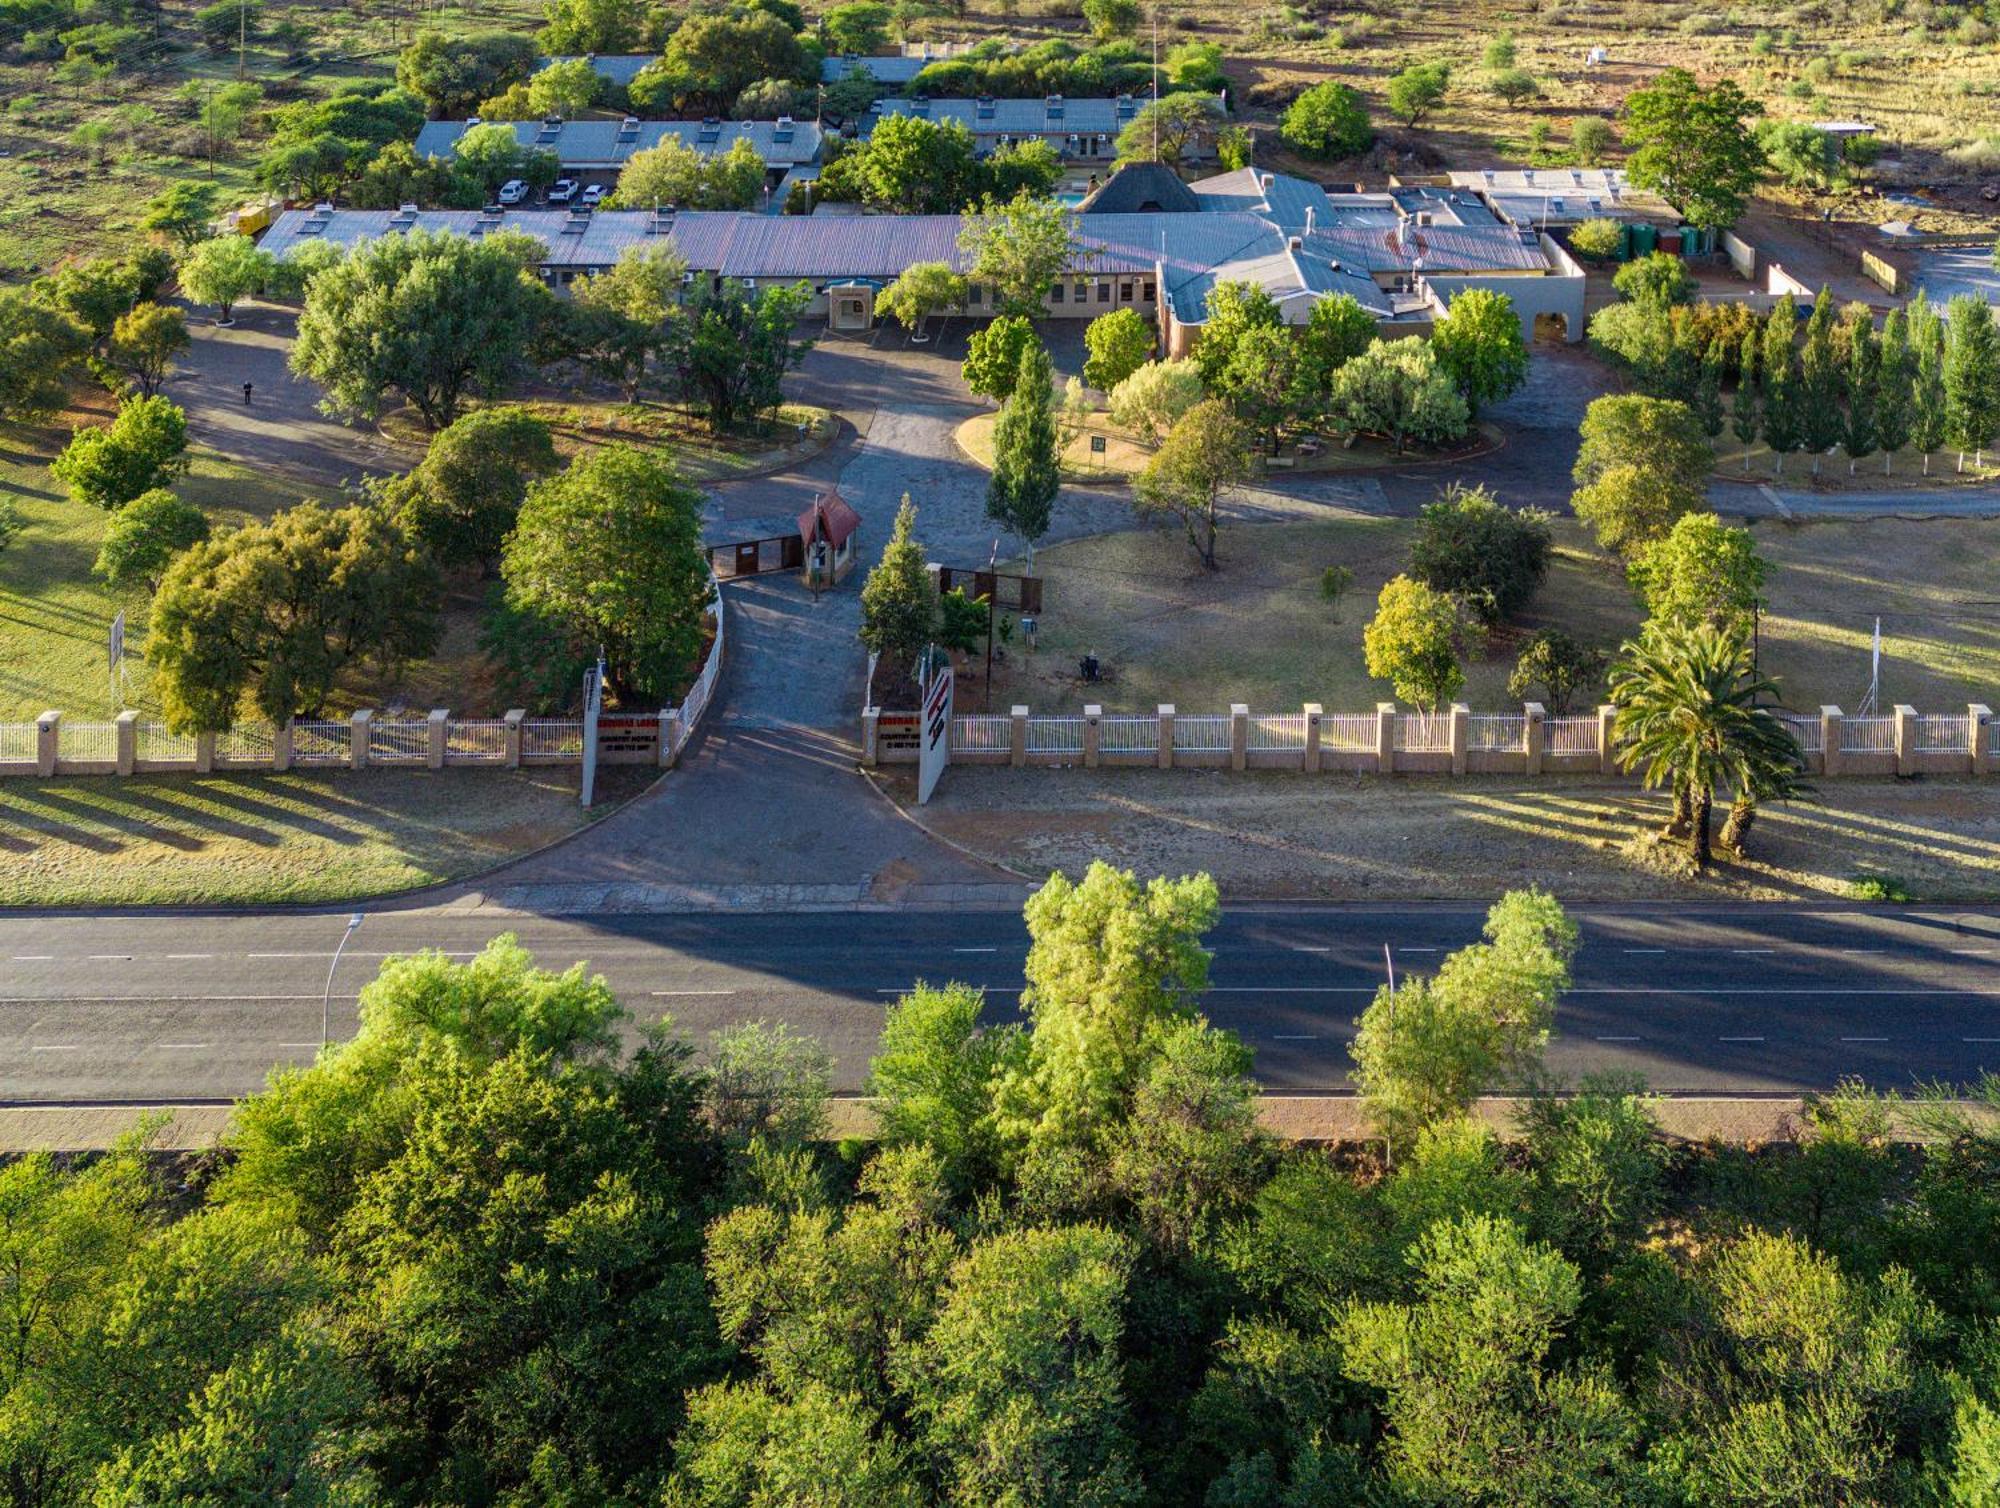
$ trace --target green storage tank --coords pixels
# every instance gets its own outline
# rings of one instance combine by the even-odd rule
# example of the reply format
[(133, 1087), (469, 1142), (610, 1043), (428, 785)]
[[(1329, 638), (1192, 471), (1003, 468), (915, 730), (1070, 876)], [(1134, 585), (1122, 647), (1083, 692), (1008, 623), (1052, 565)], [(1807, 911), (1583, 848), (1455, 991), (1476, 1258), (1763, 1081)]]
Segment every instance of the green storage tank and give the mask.
[(1634, 258), (1642, 258), (1653, 253), (1657, 249), (1658, 239), (1658, 232), (1655, 226), (1645, 223), (1631, 223), (1629, 227), (1631, 239), (1631, 253)]

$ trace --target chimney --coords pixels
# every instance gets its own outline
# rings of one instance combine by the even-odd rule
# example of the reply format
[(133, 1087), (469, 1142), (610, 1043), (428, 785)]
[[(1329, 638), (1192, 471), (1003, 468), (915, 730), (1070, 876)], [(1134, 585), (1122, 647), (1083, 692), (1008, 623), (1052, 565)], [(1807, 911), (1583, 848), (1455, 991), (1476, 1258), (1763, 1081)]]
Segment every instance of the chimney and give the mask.
[(1315, 207), (1308, 205), (1305, 211), (1305, 234), (1310, 235), (1314, 232), (1315, 220)]

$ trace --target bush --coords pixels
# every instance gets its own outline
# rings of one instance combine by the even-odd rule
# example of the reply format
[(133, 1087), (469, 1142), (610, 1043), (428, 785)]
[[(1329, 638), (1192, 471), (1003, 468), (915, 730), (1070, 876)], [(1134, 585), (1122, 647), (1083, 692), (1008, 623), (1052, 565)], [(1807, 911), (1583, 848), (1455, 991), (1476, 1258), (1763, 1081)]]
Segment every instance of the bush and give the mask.
[(1283, 114), (1280, 133), (1285, 142), (1303, 155), (1321, 161), (1335, 161), (1360, 154), (1374, 141), (1363, 100), (1353, 89), (1335, 82), (1325, 82), (1305, 92)]
[(1467, 488), (1453, 483), (1422, 509), (1411, 549), (1410, 575), (1434, 589), (1455, 596), (1488, 626), (1514, 615), (1531, 600), (1547, 572), (1551, 543), (1547, 514), (1530, 508), (1516, 512), (1501, 506), (1484, 487)]
[(1599, 116), (1586, 115), (1577, 118), (1573, 123), (1571, 138), (1576, 159), (1581, 166), (1594, 166), (1599, 164), (1615, 143), (1616, 134), (1610, 122)]
[(1682, 34), (1696, 36), (1716, 35), (1727, 31), (1728, 23), (1725, 17), (1712, 13), (1698, 12), (1683, 17), (1678, 24), (1678, 29)]
[(1577, 255), (1593, 260), (1606, 260), (1615, 255), (1623, 241), (1623, 230), (1619, 223), (1606, 217), (1587, 221), (1576, 226), (1569, 234), (1569, 246)]

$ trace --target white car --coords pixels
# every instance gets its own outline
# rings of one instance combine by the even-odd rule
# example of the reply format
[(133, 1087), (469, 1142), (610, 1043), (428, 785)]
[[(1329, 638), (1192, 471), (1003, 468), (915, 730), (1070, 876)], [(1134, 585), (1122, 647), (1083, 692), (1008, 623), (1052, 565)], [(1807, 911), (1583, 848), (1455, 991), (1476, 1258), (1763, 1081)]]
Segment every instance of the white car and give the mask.
[(500, 189), (497, 197), (500, 204), (504, 206), (518, 205), (528, 198), (530, 191), (529, 185), (523, 180), (516, 179), (507, 181)]
[(549, 205), (560, 205), (567, 204), (575, 198), (580, 187), (576, 179), (560, 178), (550, 188), (546, 197)]
[(594, 184), (584, 188), (578, 201), (581, 208), (588, 209), (594, 209), (606, 195), (607, 187), (601, 184)]

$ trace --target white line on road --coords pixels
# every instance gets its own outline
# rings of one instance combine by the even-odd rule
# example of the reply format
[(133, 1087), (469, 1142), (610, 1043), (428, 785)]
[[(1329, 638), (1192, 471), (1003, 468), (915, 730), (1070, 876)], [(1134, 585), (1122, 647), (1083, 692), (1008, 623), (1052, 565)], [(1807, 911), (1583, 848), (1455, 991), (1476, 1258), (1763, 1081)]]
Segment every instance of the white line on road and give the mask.
[(34, 1045), (29, 1049), (34, 1052), (65, 1052), (80, 1050), (76, 1045)]
[(1744, 955), (1767, 955), (1776, 952), (1771, 948), (1737, 948), (1730, 950), (1733, 954)]
[(1843, 1042), (1856, 1043), (1883, 1043), (1888, 1041), (1887, 1037), (1871, 1036), (1864, 1037), (1858, 1036), (1845, 1036), (1839, 1039)]
[(1949, 950), (1953, 956), (1990, 956), (1997, 950), (1989, 948), (1962, 948)]
[(1440, 952), (1438, 947), (1402, 947), (1395, 950), (1401, 953), (1422, 953), (1426, 954)]
[(1842, 955), (1879, 955), (1886, 950), (1875, 948), (1846, 947), (1838, 950)]
[(87, 955), (88, 959), (92, 961), (132, 961), (132, 955), (97, 954), (99, 955)]
[[(890, 987), (876, 987), (873, 992), (882, 995), (902, 995), (910, 992), (910, 985)], [(983, 995), (990, 991), (992, 987), (984, 985), (970, 986)]]
[(329, 950), (319, 952), (250, 952), (242, 956), (250, 959), (306, 959), (329, 958), (333, 956)]
[(956, 947), (951, 950), (954, 954), (990, 954), (997, 953), (998, 948), (994, 946), (984, 947)]
[(1634, 1042), (1641, 1039), (1635, 1035), (1600, 1035), (1594, 1039), (1603, 1042)]
[(1295, 951), (1310, 953), (1326, 953), (1332, 950), (1328, 945), (1295, 945), (1288, 945)]
[(196, 1043), (172, 1043), (164, 1042), (155, 1044), (158, 1048), (166, 1050), (208, 1050), (212, 1045), (206, 1042)]
[(1320, 1040), (1318, 1034), (1273, 1034), (1272, 1041), (1301, 1041)]
[(692, 990), (656, 990), (649, 992), (654, 998), (734, 996), (738, 991), (732, 989), (694, 989)]
[(1961, 1039), (1963, 1042), (1971, 1044), (1986, 1044), (2000, 1042), (2000, 1038), (1988, 1037), (1967, 1037)]
[(1667, 952), (1664, 948), (1628, 948), (1621, 950), (1628, 955), (1658, 955)]
[(1888, 987), (1872, 988), (1816, 988), (1704, 987), (1699, 985), (1683, 987), (1641, 987), (1633, 986), (1576, 988), (1568, 991), (1568, 995), (1668, 995), (1691, 996), (1933, 996), (1983, 998), (2000, 997), (2000, 990), (1969, 988), (1962, 989), (1950, 988)]
[[(36, 1005), (119, 1004), (182, 1004), (319, 1001), (322, 996), (306, 994), (283, 995), (275, 994), (249, 994), (245, 995), (155, 995), (28, 997), (0, 997), (0, 1006)], [(357, 995), (336, 993), (331, 998), (335, 1000), (350, 1001), (357, 999)]]
[(14, 955), (11, 960), (16, 962), (31, 961), (53, 961), (53, 955)]
[(1755, 1043), (1762, 1042), (1766, 1039), (1761, 1036), (1726, 1036), (1718, 1038), (1719, 1041), (1727, 1043)]

